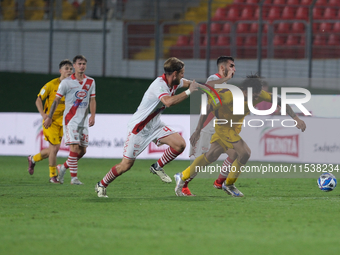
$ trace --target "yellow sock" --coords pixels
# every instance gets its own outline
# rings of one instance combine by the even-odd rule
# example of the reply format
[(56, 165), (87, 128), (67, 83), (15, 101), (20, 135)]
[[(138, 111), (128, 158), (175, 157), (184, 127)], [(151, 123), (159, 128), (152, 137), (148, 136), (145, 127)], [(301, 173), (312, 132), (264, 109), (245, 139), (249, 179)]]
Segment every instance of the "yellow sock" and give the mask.
[(210, 164), (212, 162), (209, 162), (206, 158), (204, 154), (200, 155), (202, 156), (197, 157), (189, 167), (182, 172), (182, 180), (184, 181), (190, 178), (195, 176), (196, 172), (195, 173), (196, 166), (205, 166)]
[(237, 160), (235, 160), (232, 165), (230, 172), (226, 180), (226, 185), (230, 185), (234, 184), (241, 173), (241, 166), (245, 166)]
[(56, 166), (49, 166), (50, 175), (50, 179), (51, 178), (58, 175), (57, 174)]
[(34, 162), (38, 162), (42, 160), (42, 158), (41, 153), (39, 153), (33, 156), (33, 158)]

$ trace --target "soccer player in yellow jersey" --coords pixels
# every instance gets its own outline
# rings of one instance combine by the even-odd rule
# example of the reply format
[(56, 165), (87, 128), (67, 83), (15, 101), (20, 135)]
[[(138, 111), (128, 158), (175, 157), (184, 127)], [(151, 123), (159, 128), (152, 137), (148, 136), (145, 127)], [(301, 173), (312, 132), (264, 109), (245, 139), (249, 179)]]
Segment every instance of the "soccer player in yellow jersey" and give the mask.
[[(222, 185), (222, 188), (226, 193), (235, 197), (242, 197), (243, 195), (234, 185), (241, 172), (241, 167), (245, 165), (250, 157), (251, 152), (249, 147), (239, 134), (241, 130), (243, 121), (246, 115), (250, 113), (247, 102), (247, 91), (248, 87), (252, 87), (253, 95), (253, 106), (263, 101), (272, 102), (272, 94), (262, 90), (263, 81), (256, 75), (252, 75), (247, 77), (240, 87), (244, 95), (244, 115), (233, 115), (233, 96), (230, 90), (224, 89), (217, 90), (221, 98), (222, 104), (213, 105), (210, 100), (210, 111), (213, 111), (217, 119), (222, 119), (227, 120), (229, 124), (215, 124), (215, 132), (212, 137), (210, 142), (211, 144), (209, 151), (196, 158), (190, 166), (182, 172), (175, 175), (175, 179), (176, 183), (175, 192), (177, 196), (186, 196), (182, 191), (185, 181), (196, 176), (195, 170), (197, 166), (206, 166), (217, 160), (222, 153), (228, 153), (228, 150), (235, 150), (237, 154), (237, 158), (233, 163), (229, 174), (226, 180)], [(306, 128), (305, 122), (300, 119), (293, 111), (289, 105), (286, 105), (287, 112), (296, 122), (296, 127), (304, 132)], [(202, 126), (207, 115), (202, 115), (198, 124), (198, 130)], [(278, 97), (278, 105), (281, 105), (281, 101)], [(195, 137), (191, 140), (197, 140), (199, 137)], [(231, 127), (230, 123), (235, 123)]]
[[(49, 147), (42, 150), (37, 154), (33, 156), (28, 156), (28, 170), (29, 174), (33, 175), (35, 163), (47, 158), (49, 158), (49, 165), (50, 177), (49, 181), (52, 183), (59, 183), (57, 176), (56, 164), (57, 158), (57, 154), (59, 150), (61, 141), (63, 136), (63, 128), (62, 124), (63, 118), (63, 114), (65, 107), (65, 100), (63, 97), (54, 114), (52, 119), (52, 123), (51, 127), (47, 129), (43, 126), (43, 132), (45, 140), (49, 142)], [(43, 123), (48, 116), (50, 109), (61, 81), (71, 75), (73, 69), (71, 60), (66, 59), (60, 62), (59, 67), (60, 77), (52, 80), (44, 85), (37, 96), (36, 103), (37, 108), (43, 119)], [(44, 107), (43, 104), (44, 99), (45, 101)]]

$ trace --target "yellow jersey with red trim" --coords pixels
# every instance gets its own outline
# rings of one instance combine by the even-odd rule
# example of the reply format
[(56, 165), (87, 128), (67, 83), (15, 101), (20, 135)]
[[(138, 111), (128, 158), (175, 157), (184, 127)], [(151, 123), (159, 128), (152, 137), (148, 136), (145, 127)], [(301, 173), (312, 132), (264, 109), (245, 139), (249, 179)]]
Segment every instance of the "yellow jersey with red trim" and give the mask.
[[(60, 83), (60, 79), (56, 78), (45, 84), (42, 88), (37, 96), (41, 98), (44, 102), (45, 99), (44, 108), (44, 112), (48, 115), (52, 104), (54, 100)], [(63, 117), (63, 113), (65, 109), (65, 97), (62, 97), (58, 105), (52, 118), (52, 121), (61, 126), (62, 126)]]
[[(216, 89), (222, 101), (222, 105), (220, 104), (218, 99), (215, 97), (216, 105), (210, 97), (208, 102), (213, 108), (214, 115), (218, 119), (223, 119), (229, 122), (226, 124), (216, 124), (215, 128), (216, 133), (224, 128), (230, 128), (234, 129), (238, 134), (241, 130), (243, 121), (246, 115), (248, 115), (250, 112), (247, 101), (244, 102), (244, 115), (233, 115), (233, 97), (231, 91), (227, 89)], [(272, 102), (271, 94), (263, 90), (262, 90), (257, 98), (253, 102), (254, 106), (259, 103), (263, 101)], [(233, 124), (235, 123), (241, 123), (239, 124)], [(231, 125), (232, 122), (232, 127)]]

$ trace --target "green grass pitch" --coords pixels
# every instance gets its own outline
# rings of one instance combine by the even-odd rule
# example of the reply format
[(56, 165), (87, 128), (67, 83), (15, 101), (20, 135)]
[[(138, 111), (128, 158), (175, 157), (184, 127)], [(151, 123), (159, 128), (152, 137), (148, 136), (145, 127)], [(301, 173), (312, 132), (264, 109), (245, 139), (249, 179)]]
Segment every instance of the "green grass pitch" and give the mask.
[[(329, 193), (319, 191), (315, 178), (240, 178), (236, 184), (245, 195), (244, 199), (227, 196), (223, 191), (214, 189), (212, 185), (214, 178), (196, 178), (191, 184), (191, 190), (197, 197), (176, 197), (174, 193), (174, 184), (163, 184), (158, 177), (148, 173), (152, 160), (137, 160), (133, 168), (113, 182), (107, 190), (109, 198), (98, 198), (94, 191), (94, 186), (118, 160), (110, 159), (80, 159), (78, 175), (84, 185), (76, 186), (70, 185), (69, 171), (65, 176), (64, 185), (48, 184), (48, 160), (37, 163), (34, 175), (30, 176), (27, 171), (27, 157), (0, 157), (0, 254), (50, 254), (187, 254), (309, 254), (338, 254), (340, 247), (339, 243), (340, 207), (340, 187)], [(164, 168), (170, 176), (188, 167), (189, 161), (176, 160)], [(62, 163), (65, 159), (59, 157), (58, 162)]]

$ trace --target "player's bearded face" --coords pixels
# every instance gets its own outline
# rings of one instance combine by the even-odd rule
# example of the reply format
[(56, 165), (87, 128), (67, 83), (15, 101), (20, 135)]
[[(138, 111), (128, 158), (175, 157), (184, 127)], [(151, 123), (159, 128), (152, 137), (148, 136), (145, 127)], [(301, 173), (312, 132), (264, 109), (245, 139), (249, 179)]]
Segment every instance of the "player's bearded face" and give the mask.
[[(229, 60), (228, 62), (224, 67), (224, 73), (225, 77), (227, 77), (229, 72), (234, 72), (236, 71), (234, 62), (233, 62)], [(233, 78), (234, 73), (232, 76)]]
[(175, 77), (172, 82), (172, 85), (178, 85), (180, 84), (180, 80), (184, 77), (184, 68), (182, 69), (178, 72), (177, 73)]

